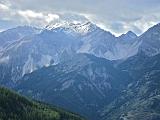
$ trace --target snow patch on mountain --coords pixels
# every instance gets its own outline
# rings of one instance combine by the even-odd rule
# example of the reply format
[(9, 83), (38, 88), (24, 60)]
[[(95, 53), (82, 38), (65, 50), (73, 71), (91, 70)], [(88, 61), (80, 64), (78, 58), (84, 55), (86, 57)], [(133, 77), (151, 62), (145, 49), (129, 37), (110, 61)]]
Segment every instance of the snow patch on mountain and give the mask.
[(0, 64), (4, 63), (8, 63), (9, 60), (9, 56), (4, 57), (0, 58)]
[(53, 58), (52, 56), (48, 55), (42, 55), (41, 59), (38, 63), (39, 66), (43, 67), (43, 66), (47, 67), (50, 66), (50, 63)]
[(88, 33), (94, 31), (92, 30), (96, 29), (96, 25), (93, 24), (87, 21), (83, 23), (72, 23), (64, 21), (63, 22), (52, 24), (46, 26), (45, 29), (55, 31), (55, 33), (58, 29), (59, 30), (63, 31), (68, 34), (73, 34), (78, 33), (76, 34), (84, 35)]
[(62, 84), (62, 86), (60, 90), (62, 90), (62, 91), (72, 86), (70, 85), (73, 85), (74, 81), (75, 80), (68, 80), (66, 81)]
[(23, 65), (23, 69), (22, 76), (26, 74), (26, 73), (30, 73), (34, 71), (36, 68), (34, 62), (34, 61), (31, 55), (28, 55), (28, 60), (26, 61), (24, 67)]
[(76, 52), (81, 53), (89, 53), (89, 51), (91, 48), (92, 47), (90, 43), (85, 43), (85, 45), (84, 45)]

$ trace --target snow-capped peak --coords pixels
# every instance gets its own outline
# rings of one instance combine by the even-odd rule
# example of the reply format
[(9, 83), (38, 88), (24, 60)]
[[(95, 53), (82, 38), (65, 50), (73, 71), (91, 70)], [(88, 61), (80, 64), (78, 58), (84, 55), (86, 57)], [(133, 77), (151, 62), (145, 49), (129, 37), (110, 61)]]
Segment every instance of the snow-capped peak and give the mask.
[(84, 23), (70, 23), (70, 25), (72, 28), (74, 30), (79, 33), (84, 33), (84, 34), (92, 31), (97, 27), (90, 22), (86, 22)]
[(68, 32), (72, 32), (79, 33), (83, 35), (88, 34), (86, 33), (94, 31), (97, 26), (88, 21), (84, 22), (80, 22), (74, 21), (75, 22), (70, 22), (62, 21), (64, 22), (59, 22), (52, 24), (52, 23), (46, 26), (45, 29), (51, 30), (55, 30), (60, 29)]

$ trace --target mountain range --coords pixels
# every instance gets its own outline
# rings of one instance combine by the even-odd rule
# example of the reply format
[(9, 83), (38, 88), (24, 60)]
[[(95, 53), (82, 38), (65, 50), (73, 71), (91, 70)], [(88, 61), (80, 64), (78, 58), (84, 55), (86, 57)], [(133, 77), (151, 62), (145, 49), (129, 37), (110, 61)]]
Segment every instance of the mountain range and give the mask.
[(69, 23), (69, 22), (53, 24), (49, 25), (42, 29), (26, 26), (14, 28), (0, 33), (0, 84), (13, 89), (26, 96), (61, 107), (80, 114), (91, 120), (160, 120), (160, 111), (159, 107), (160, 99), (159, 77), (160, 67), (160, 24), (155, 25), (139, 36), (130, 31), (117, 37), (108, 31), (104, 30), (89, 21), (81, 23)]
[(5, 71), (3, 75), (0, 82), (3, 84), (7, 84), (10, 86), (15, 84), (24, 74), (33, 72), (33, 71), (43, 67), (44, 66), (49, 66), (53, 64), (56, 64), (65, 59), (65, 55), (71, 55), (75, 53), (85, 53), (92, 54), (98, 57), (102, 57), (111, 60), (125, 59), (137, 53), (140, 42), (136, 40), (136, 41), (132, 40), (138, 37), (132, 32), (129, 32), (123, 35), (118, 38), (113, 35), (109, 32), (105, 31), (93, 24), (89, 22), (85, 23), (77, 24), (66, 23), (61, 25), (56, 26), (56, 27), (52, 25), (48, 26), (42, 30), (36, 28), (30, 27), (19, 27), (2, 32), (1, 32), (0, 36), (1, 40), (0, 41), (4, 43), (1, 44), (0, 55), (1, 70), (4, 71), (9, 68), (7, 75), (10, 74), (10, 78), (6, 78)]

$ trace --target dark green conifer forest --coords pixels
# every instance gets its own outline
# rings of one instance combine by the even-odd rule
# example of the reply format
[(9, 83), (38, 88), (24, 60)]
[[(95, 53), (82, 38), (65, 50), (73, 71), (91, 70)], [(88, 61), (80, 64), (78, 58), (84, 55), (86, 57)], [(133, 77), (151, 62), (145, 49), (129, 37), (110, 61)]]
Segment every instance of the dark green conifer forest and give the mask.
[(50, 106), (43, 103), (38, 102), (31, 100), (28, 99), (24, 97), (17, 94), (18, 93), (12, 92), (12, 91), (2, 87), (0, 87), (0, 120), (84, 120), (81, 117), (73, 113), (67, 112), (58, 108), (54, 107), (54, 108)]

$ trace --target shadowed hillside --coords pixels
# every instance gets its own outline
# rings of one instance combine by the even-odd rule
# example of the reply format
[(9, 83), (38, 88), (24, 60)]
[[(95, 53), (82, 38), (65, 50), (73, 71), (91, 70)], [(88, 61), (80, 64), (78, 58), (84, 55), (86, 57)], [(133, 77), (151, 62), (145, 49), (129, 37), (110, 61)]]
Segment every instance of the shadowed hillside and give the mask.
[(83, 120), (83, 118), (79, 117), (79, 116), (72, 113), (70, 113), (60, 109), (51, 107), (42, 103), (37, 102), (30, 100), (15, 93), (5, 88), (0, 87), (0, 120)]

